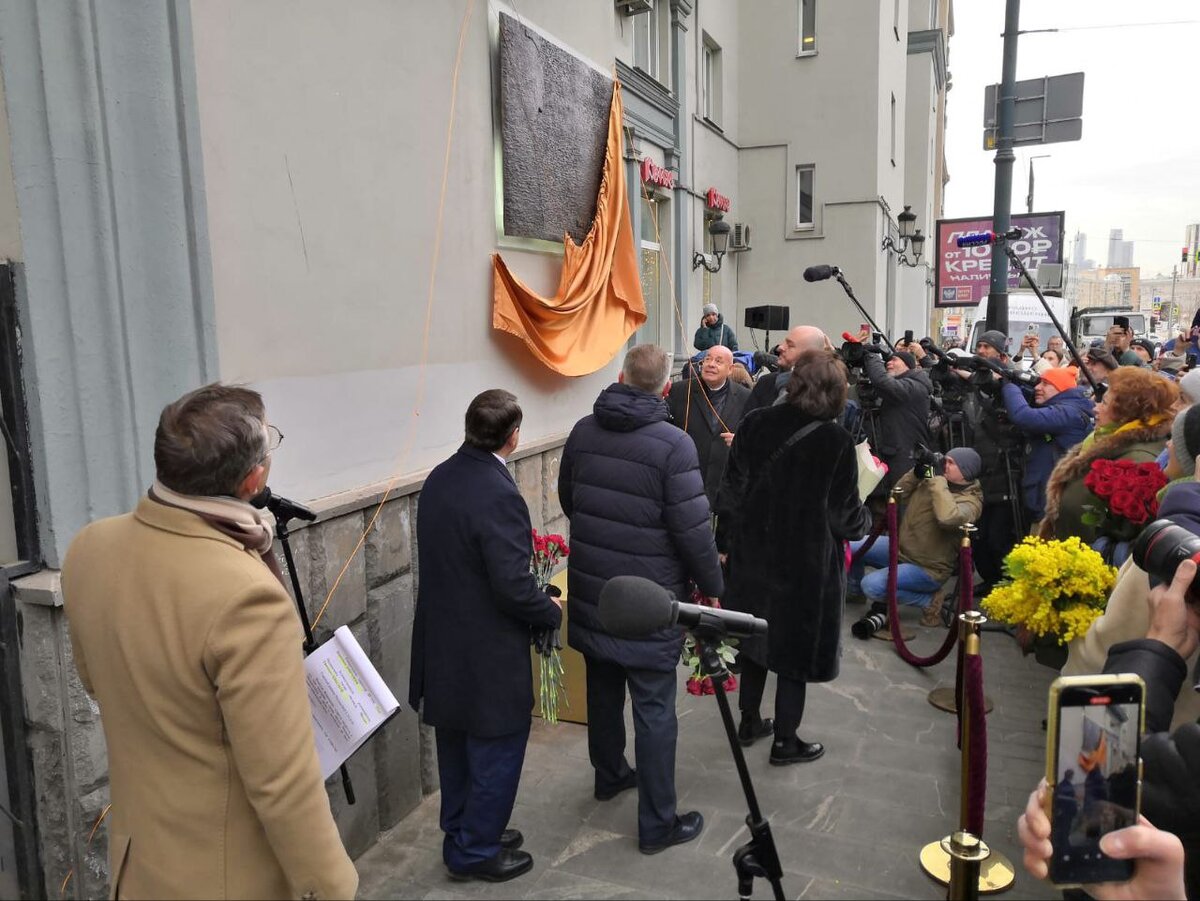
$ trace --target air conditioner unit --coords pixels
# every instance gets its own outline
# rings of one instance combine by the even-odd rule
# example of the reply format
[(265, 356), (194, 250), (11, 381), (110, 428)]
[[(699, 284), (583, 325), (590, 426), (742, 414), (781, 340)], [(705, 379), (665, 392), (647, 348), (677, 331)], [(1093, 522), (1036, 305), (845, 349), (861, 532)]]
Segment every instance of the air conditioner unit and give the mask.
[(751, 250), (751, 229), (750, 225), (743, 223), (735, 223), (733, 228), (732, 237), (729, 248), (729, 252), (742, 252)]
[(617, 9), (622, 11), (627, 16), (635, 16), (644, 13), (653, 11), (654, 7), (654, 0), (615, 0)]

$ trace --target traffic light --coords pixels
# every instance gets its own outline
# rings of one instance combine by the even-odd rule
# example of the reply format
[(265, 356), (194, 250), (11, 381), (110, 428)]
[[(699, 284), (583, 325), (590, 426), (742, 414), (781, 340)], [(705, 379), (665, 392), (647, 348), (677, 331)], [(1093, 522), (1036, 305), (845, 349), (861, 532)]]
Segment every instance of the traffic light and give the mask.
[(1188, 249), (1185, 245), (1182, 249), (1181, 263), (1188, 263)]
[(1150, 331), (1153, 332), (1158, 329), (1159, 321), (1158, 317), (1152, 315), (1150, 318)]

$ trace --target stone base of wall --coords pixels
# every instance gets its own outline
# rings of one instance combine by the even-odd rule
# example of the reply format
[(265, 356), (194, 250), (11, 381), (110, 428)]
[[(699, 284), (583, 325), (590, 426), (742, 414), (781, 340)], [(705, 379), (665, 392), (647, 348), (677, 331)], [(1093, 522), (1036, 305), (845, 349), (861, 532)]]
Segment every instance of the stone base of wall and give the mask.
[[(416, 479), (397, 488), (380, 507), (383, 491), (357, 491), (352, 499), (332, 498), (313, 504), (320, 520), (292, 532), (291, 546), (317, 641), (327, 639), (337, 627), (348, 625), (403, 706), (347, 763), (357, 803), (348, 805), (340, 776), (335, 775), (326, 785), (340, 833), (351, 856), (358, 857), (438, 787), (434, 734), (407, 705), (413, 618), (418, 580), (416, 521), (421, 481)], [(98, 707), (82, 689), (72, 659), (57, 572), (45, 571), (17, 582), (15, 600), (22, 627), (20, 653), (30, 749), (34, 765), (41, 860), (47, 891), (57, 897), (66, 874), (73, 873), (63, 898), (107, 897), (107, 825), (94, 826), (109, 802), (106, 751)], [(557, 498), (558, 467), (564, 438), (518, 452), (508, 466), (529, 506), (533, 528), (567, 535), (568, 527)]]

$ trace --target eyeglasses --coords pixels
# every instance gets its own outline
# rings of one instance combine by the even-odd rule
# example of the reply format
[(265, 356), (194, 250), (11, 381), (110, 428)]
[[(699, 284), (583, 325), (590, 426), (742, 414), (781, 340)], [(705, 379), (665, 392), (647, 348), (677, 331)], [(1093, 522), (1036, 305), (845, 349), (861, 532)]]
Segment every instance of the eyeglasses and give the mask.
[(275, 452), (283, 442), (284, 436), (282, 432), (272, 424), (268, 424), (266, 427), (268, 437), (267, 448), (267, 455), (271, 454)]

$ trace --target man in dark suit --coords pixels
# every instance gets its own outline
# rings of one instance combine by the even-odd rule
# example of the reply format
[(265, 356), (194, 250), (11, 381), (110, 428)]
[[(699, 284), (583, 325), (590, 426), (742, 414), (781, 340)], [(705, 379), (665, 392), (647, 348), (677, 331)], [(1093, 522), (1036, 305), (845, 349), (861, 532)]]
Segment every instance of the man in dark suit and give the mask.
[(441, 827), (444, 832), (443, 859), (452, 877), (500, 882), (520, 875), (532, 868), (532, 856), (517, 849), (523, 840), (519, 832), (506, 828), (514, 804), (530, 727), (533, 703), (529, 629), (559, 627), (562, 603), (539, 590), (530, 569), (532, 531), (527, 506), (507, 469), (505, 460), (517, 447), (522, 412), (512, 393), (494, 388), (477, 396), (466, 410), (465, 444), (429, 474), (421, 493), (418, 516), (419, 584), (414, 626), (409, 701), (435, 730), (441, 793)]
[[(595, 403), (592, 414), (577, 422), (564, 448), (560, 466), (558, 498), (571, 524), (569, 591), (572, 603), (568, 642), (586, 657), (589, 757), (594, 769), (594, 797), (604, 801), (637, 786), (639, 850), (650, 855), (699, 836), (704, 818), (696, 810), (676, 815), (675, 757), (678, 728), (676, 713), (676, 679), (683, 639), (682, 630), (670, 626), (635, 640), (609, 634), (599, 616), (599, 595), (607, 580), (616, 575), (633, 575), (652, 580), (684, 600), (690, 579), (706, 597), (720, 596), (723, 583), (694, 442), (668, 422), (669, 414), (664, 398), (669, 383), (670, 359), (660, 347), (642, 344), (628, 351), (618, 383), (605, 388)], [(624, 713), (627, 686), (633, 702), (636, 770), (625, 759), (626, 735)]]
[(714, 346), (707, 351), (700, 370), (700, 378), (674, 382), (668, 397), (668, 406), (675, 425), (687, 432), (696, 446), (705, 489), (710, 505), (714, 509), (734, 432), (742, 417), (742, 412), (751, 391), (730, 378), (734, 357), (728, 347)]

